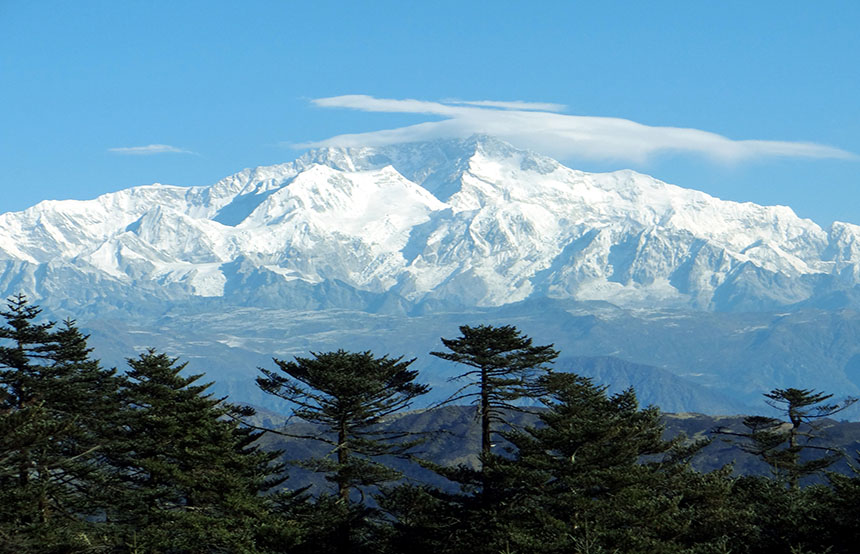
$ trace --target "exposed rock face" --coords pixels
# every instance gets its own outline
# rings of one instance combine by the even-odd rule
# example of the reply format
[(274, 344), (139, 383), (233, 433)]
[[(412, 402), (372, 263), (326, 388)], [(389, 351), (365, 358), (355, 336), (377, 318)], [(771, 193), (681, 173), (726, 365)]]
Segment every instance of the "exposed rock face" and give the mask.
[[(317, 285), (329, 282), (353, 292), (341, 295), (346, 308), (367, 308), (366, 303), (414, 305), (430, 301), (459, 306), (497, 306), (537, 296), (607, 301), (623, 307), (684, 307), (699, 310), (742, 310), (775, 308), (827, 297), (831, 303), (834, 291), (851, 290), (860, 280), (860, 226), (835, 222), (828, 232), (782, 206), (768, 207), (724, 201), (629, 171), (594, 175), (572, 170), (549, 158), (516, 149), (491, 137), (372, 148), (331, 148), (313, 151), (291, 163), (242, 171), (209, 187), (141, 186), (85, 201), (46, 201), (23, 212), (0, 214), (0, 290), (4, 295), (23, 291), (39, 301), (75, 303), (98, 297), (109, 304), (115, 295), (127, 301), (161, 298), (169, 302), (195, 297), (224, 297), (230, 304), (254, 304), (252, 288), (262, 286), (277, 305), (288, 307), (298, 296), (327, 292)], [(314, 301), (331, 305), (331, 298)]]

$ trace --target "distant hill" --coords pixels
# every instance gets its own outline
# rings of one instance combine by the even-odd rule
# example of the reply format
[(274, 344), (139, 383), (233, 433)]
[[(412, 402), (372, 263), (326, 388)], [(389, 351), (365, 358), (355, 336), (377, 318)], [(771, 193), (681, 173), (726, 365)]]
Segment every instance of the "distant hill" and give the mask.
[[(415, 450), (415, 456), (443, 465), (463, 464), (475, 467), (480, 443), (480, 431), (474, 408), (465, 406), (446, 407), (412, 412), (392, 418), (385, 428), (423, 434), (428, 440)], [(711, 433), (716, 427), (723, 427), (737, 431), (742, 430), (743, 416), (710, 416), (693, 413), (666, 413), (663, 418), (666, 438), (683, 433), (691, 439), (713, 437), (713, 441), (694, 458), (692, 464), (696, 470), (708, 472), (732, 463), (735, 475), (768, 475), (768, 466), (719, 435)], [(850, 460), (856, 459), (860, 450), (860, 423), (823, 420), (819, 429), (822, 438), (818, 443), (840, 448), (846, 453), (846, 459), (832, 466), (831, 470), (847, 474), (851, 473)], [(311, 440), (289, 438), (268, 433), (262, 440), (264, 448), (283, 450), (285, 460), (301, 460), (325, 455), (328, 451), (326, 446)], [(390, 458), (385, 462), (403, 472), (409, 479), (444, 487), (447, 483), (435, 474), (407, 460)], [(318, 488), (327, 486), (322, 477), (299, 468), (292, 468), (288, 485), (293, 488), (311, 484)], [(301, 422), (296, 422), (280, 428), (283, 432), (296, 435), (318, 434), (319, 427)], [(526, 413), (511, 413), (511, 419), (515, 425), (533, 425), (537, 420), (537, 415)], [(506, 447), (504, 441), (500, 441), (497, 447), (503, 452)]]

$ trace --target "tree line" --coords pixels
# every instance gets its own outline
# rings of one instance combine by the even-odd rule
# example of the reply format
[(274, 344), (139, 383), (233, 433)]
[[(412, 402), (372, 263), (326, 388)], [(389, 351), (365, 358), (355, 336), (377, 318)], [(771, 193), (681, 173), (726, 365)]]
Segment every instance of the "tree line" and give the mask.
[[(150, 349), (129, 360), (126, 371), (102, 368), (74, 321), (40, 322), (40, 309), (19, 296), (9, 299), (0, 330), (0, 553), (476, 553), (792, 553), (855, 552), (860, 540), (860, 476), (830, 473), (826, 469), (845, 454), (819, 442), (814, 422), (846, 409), (855, 399), (833, 402), (831, 395), (807, 389), (774, 389), (765, 396), (782, 417), (747, 416), (744, 431), (713, 430), (764, 460), (773, 471), (767, 476), (735, 476), (730, 465), (709, 473), (693, 470), (691, 461), (710, 439), (665, 438), (659, 407), (641, 408), (632, 389), (613, 395), (587, 377), (551, 368), (559, 353), (550, 345), (537, 345), (513, 326), (461, 326), (459, 337), (441, 340), (444, 349), (430, 354), (462, 367), (457, 388), (446, 403), (472, 403), (481, 430), (476, 463), (446, 467), (420, 458), (421, 445), (427, 436), (383, 424), (430, 390), (409, 360), (366, 352), (318, 352), (288, 360), (274, 359), (274, 369), (261, 368), (257, 383), (262, 390), (289, 402), (295, 417), (322, 431), (298, 435), (289, 428), (261, 429), (250, 423), (253, 410), (212, 395), (202, 375), (188, 375), (176, 358)], [(331, 487), (319, 493), (284, 486), (289, 474), (282, 451), (262, 450), (258, 441), (266, 432), (326, 444), (327, 455), (298, 463), (323, 475)], [(385, 462), (393, 457), (410, 458), (445, 479), (446, 487), (411, 481)], [(511, 426), (510, 413), (527, 410), (538, 415), (534, 426)], [(806, 484), (809, 475), (824, 475), (824, 484)]]

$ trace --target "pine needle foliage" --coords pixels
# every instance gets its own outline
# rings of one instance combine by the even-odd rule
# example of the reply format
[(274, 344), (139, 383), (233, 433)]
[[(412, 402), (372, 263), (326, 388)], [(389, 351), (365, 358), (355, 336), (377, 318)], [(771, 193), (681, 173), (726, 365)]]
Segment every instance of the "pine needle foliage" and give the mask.
[(513, 326), (498, 327), (483, 325), (473, 327), (464, 325), (459, 328), (461, 336), (454, 339), (441, 339), (448, 352), (434, 351), (431, 355), (453, 362), (465, 365), (471, 368), (452, 379), (467, 382), (442, 404), (471, 401), (477, 405), (481, 426), (481, 450), (483, 457), (491, 454), (494, 427), (506, 423), (505, 410), (520, 410), (515, 401), (525, 397), (537, 397), (540, 393), (537, 384), (537, 378), (549, 371), (549, 366), (560, 354), (549, 345), (535, 347), (530, 339)]
[(382, 456), (403, 455), (421, 441), (408, 433), (387, 431), (380, 426), (385, 418), (408, 408), (414, 399), (428, 391), (428, 386), (414, 382), (419, 374), (408, 367), (415, 361), (399, 358), (377, 357), (368, 351), (358, 353), (339, 350), (334, 352), (314, 353), (309, 358), (297, 357), (292, 361), (273, 359), (279, 370), (261, 369), (263, 375), (256, 380), (262, 390), (288, 401), (294, 408), (295, 417), (321, 426), (326, 432), (319, 435), (298, 437), (326, 443), (332, 448), (330, 456), (309, 462), (311, 468), (327, 474), (327, 479), (335, 484), (338, 497), (349, 504), (351, 491), (356, 490), (363, 495), (363, 489), (400, 478), (400, 473), (374, 460)]
[(8, 299), (7, 310), (0, 312), (6, 323), (0, 329), (0, 543), (15, 552), (82, 551), (100, 544), (92, 522), (103, 514), (106, 499), (103, 494), (110, 482), (103, 461), (106, 444), (105, 434), (118, 408), (116, 391), (119, 383), (114, 371), (102, 369), (98, 361), (91, 358), (85, 337), (70, 319), (58, 329), (54, 322), (35, 322), (42, 311), (21, 295)]
[(655, 408), (640, 409), (632, 389), (611, 396), (589, 379), (574, 374), (553, 372), (541, 379), (546, 410), (539, 412), (539, 424), (502, 433), (511, 444), (509, 453), (486, 456), (481, 472), (465, 466), (441, 469), (441, 473), (459, 486), (456, 492), (404, 485), (388, 491), (381, 503), (394, 519), (392, 545), (413, 553), (453, 553), (494, 554), (505, 552), (558, 554), (572, 552), (718, 552), (738, 526), (739, 507), (731, 503), (728, 470), (702, 475), (691, 470), (687, 462), (705, 443), (677, 438), (664, 440), (660, 411)]
[(797, 488), (803, 478), (821, 472), (842, 458), (845, 453), (825, 445), (819, 444), (819, 420), (835, 415), (855, 403), (858, 399), (849, 397), (838, 403), (827, 402), (833, 395), (807, 389), (790, 388), (786, 389), (774, 389), (764, 395), (768, 404), (779, 411), (785, 419), (763, 416), (749, 416), (744, 419), (745, 432), (735, 432), (722, 427), (715, 429), (715, 433), (736, 438), (742, 449), (757, 456), (770, 466), (775, 477), (789, 488)]
[(254, 443), (261, 434), (238, 424), (237, 417), (249, 413), (207, 393), (210, 383), (200, 384), (201, 375), (182, 375), (186, 364), (177, 364), (177, 359), (150, 350), (129, 361), (128, 381), (123, 388), (122, 433), (114, 445), (113, 464), (118, 470), (122, 485), (109, 516), (125, 543), (132, 541), (146, 552), (229, 552), (253, 554), (268, 551), (260, 545), (270, 540), (264, 535), (284, 531), (269, 517), (268, 500), (260, 495), (284, 481), (283, 466), (277, 461), (282, 453), (261, 451)]
[(509, 499), (505, 507), (505, 519), (512, 522), (512, 531), (508, 539), (519, 551), (544, 552), (569, 552), (585, 544), (610, 552), (668, 552), (684, 550), (679, 538), (698, 519), (691, 507), (692, 474), (685, 461), (705, 444), (697, 442), (686, 444), (682, 437), (666, 440), (659, 410), (653, 407), (641, 409), (632, 388), (610, 396), (605, 387), (595, 385), (590, 379), (571, 373), (552, 373), (542, 380), (548, 394), (542, 400), (547, 409), (539, 414), (540, 425), (505, 434), (516, 450), (514, 459), (496, 458), (495, 467)]

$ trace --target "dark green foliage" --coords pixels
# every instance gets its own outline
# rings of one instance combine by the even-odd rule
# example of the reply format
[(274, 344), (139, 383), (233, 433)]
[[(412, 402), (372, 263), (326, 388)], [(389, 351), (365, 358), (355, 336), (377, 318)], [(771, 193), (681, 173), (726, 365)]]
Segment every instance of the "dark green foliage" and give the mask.
[(283, 481), (282, 468), (273, 462), (281, 453), (260, 451), (253, 445), (259, 434), (241, 426), (235, 420), (243, 411), (206, 393), (209, 384), (197, 384), (201, 375), (181, 376), (184, 365), (175, 365), (177, 360), (151, 350), (129, 361), (128, 381), (123, 389), (122, 433), (113, 446), (113, 461), (122, 485), (108, 515), (124, 543), (133, 543), (142, 552), (243, 552), (252, 553), (266, 551), (260, 545), (270, 540), (267, 533), (289, 536), (294, 533), (269, 517), (267, 500), (259, 495)]
[(395, 516), (394, 544), (409, 545), (408, 552), (464, 552), (495, 554), (500, 552), (545, 553), (580, 552), (719, 552), (738, 525), (738, 507), (731, 502), (728, 470), (705, 475), (692, 471), (686, 462), (702, 445), (684, 442), (681, 438), (665, 441), (658, 409), (640, 410), (632, 390), (607, 398), (604, 389), (575, 374), (550, 374), (542, 379), (548, 410), (539, 414), (539, 425), (503, 433), (512, 446), (510, 454), (484, 456), (482, 472), (465, 467), (439, 469), (445, 476), (459, 485), (459, 491), (450, 493), (432, 489), (403, 486), (388, 492), (380, 504)]
[(345, 502), (349, 502), (351, 490), (361, 491), (366, 488), (399, 478), (399, 474), (374, 459), (382, 456), (403, 454), (416, 445), (414, 437), (382, 429), (378, 426), (384, 418), (407, 408), (414, 399), (428, 391), (428, 386), (414, 383), (417, 372), (407, 368), (414, 360), (404, 361), (400, 358), (374, 357), (371, 352), (354, 353), (341, 350), (335, 352), (313, 353), (313, 358), (296, 357), (294, 361), (274, 360), (281, 373), (260, 368), (265, 376), (256, 379), (261, 389), (286, 400), (295, 406), (295, 416), (312, 423), (320, 424), (329, 432), (325, 435), (301, 437), (326, 443), (332, 447), (332, 456), (310, 461), (308, 466), (328, 474), (327, 478), (336, 485), (338, 496)]
[(818, 529), (812, 531), (819, 536), (823, 535), (827, 540), (827, 544), (832, 545), (834, 553), (846, 553), (855, 552), (860, 541), (860, 500), (860, 472), (851, 476), (830, 473), (828, 477), (830, 486), (829, 493), (825, 496), (821, 510), (827, 521)]
[(826, 487), (818, 485), (788, 489), (779, 481), (760, 476), (744, 476), (734, 481), (731, 493), (733, 503), (739, 507), (743, 519), (731, 541), (732, 552), (747, 553), (772, 552), (776, 554), (795, 554), (799, 552), (855, 552), (855, 548), (848, 550), (835, 550), (831, 527), (834, 514), (828, 512), (826, 507), (832, 492)]
[(389, 515), (390, 529), (387, 544), (391, 552), (416, 554), (449, 552), (461, 545), (462, 541), (457, 539), (457, 532), (463, 528), (462, 519), (467, 516), (459, 499), (442, 493), (438, 490), (427, 485), (402, 484), (384, 489), (376, 498), (382, 511)]
[(462, 335), (456, 339), (440, 339), (450, 352), (430, 352), (434, 356), (473, 368), (454, 378), (468, 381), (446, 403), (469, 400), (477, 404), (482, 430), (481, 452), (485, 457), (491, 454), (494, 426), (505, 422), (504, 410), (518, 409), (514, 401), (524, 397), (536, 397), (541, 393), (536, 387), (536, 378), (549, 370), (547, 366), (560, 354), (550, 346), (533, 346), (532, 341), (513, 326), (496, 327), (483, 325), (475, 327), (465, 326), (459, 328)]
[[(791, 488), (798, 488), (801, 479), (822, 471), (843, 457), (843, 453), (826, 445), (818, 444), (817, 420), (834, 415), (856, 402), (855, 398), (848, 398), (838, 404), (825, 403), (834, 395), (821, 393), (806, 389), (775, 389), (764, 395), (770, 405), (782, 412), (788, 423), (778, 418), (759, 416), (751, 416), (744, 419), (745, 433), (732, 432), (724, 428), (715, 429), (716, 433), (736, 437), (741, 440), (741, 448), (759, 457), (772, 468), (774, 476)], [(810, 456), (816, 451), (819, 456)]]
[(388, 533), (386, 524), (380, 520), (377, 510), (356, 502), (346, 503), (337, 495), (323, 494), (309, 502), (294, 504), (290, 509), (280, 512), (280, 516), (293, 521), (301, 522), (303, 533), (301, 542), (289, 549), (289, 554), (379, 554), (385, 551)]
[[(640, 410), (632, 389), (608, 398), (603, 387), (596, 386), (588, 379), (572, 374), (552, 374), (543, 379), (549, 395), (543, 401), (549, 409), (540, 415), (541, 425), (507, 435), (518, 451), (514, 460), (497, 460), (504, 480), (515, 479), (507, 486), (517, 499), (508, 510), (515, 530), (508, 539), (518, 552), (567, 552), (585, 548), (629, 552), (682, 552), (690, 542), (710, 543), (719, 535), (699, 527), (705, 524), (718, 527), (727, 514), (720, 512), (728, 491), (721, 475), (698, 475), (689, 469), (685, 461), (701, 447), (698, 443), (684, 444), (682, 438), (664, 440), (659, 410), (651, 408)], [(708, 497), (713, 505), (706, 508), (702, 497)]]
[[(704, 474), (690, 468), (705, 442), (666, 437), (658, 408), (641, 409), (632, 390), (609, 396), (605, 388), (577, 375), (547, 372), (557, 353), (549, 346), (535, 347), (513, 327), (461, 327), (462, 338), (442, 341), (450, 351), (433, 355), (471, 367), (460, 376), (468, 381), (451, 400), (474, 399), (481, 422), (480, 465), (454, 465), (475, 455), (475, 449), (448, 453), (445, 441), (435, 441), (426, 448), (452, 465), (421, 464), (433, 470), (440, 488), (408, 482), (387, 463), (413, 454), (420, 438), (393, 418), (426, 390), (406, 360), (340, 351), (284, 362), (257, 380), (262, 389), (290, 401), (309, 432), (291, 434), (288, 428), (271, 434), (315, 440), (331, 448), (327, 455), (301, 463), (325, 474), (335, 491), (313, 497), (305, 490), (271, 492), (285, 483), (280, 451), (258, 449), (261, 434), (238, 422), (254, 413), (211, 396), (198, 375), (185, 375), (174, 358), (150, 350), (131, 360), (125, 377), (100, 367), (73, 321), (36, 323), (40, 311), (21, 297), (10, 299), (0, 332), (0, 553), (177, 553), (407, 554), (706, 553), (852, 553), (860, 540), (860, 476), (828, 474), (826, 483), (809, 486), (803, 478), (827, 467), (842, 454), (822, 442), (818, 422), (855, 402), (829, 403), (830, 395), (804, 389), (775, 389), (765, 396), (786, 420), (756, 416), (744, 418), (745, 431), (721, 429), (771, 466), (778, 479), (732, 476), (731, 466)], [(473, 424), (472, 416), (451, 407), (447, 416), (433, 411), (411, 414), (424, 430), (438, 424), (458, 433)], [(539, 398), (545, 408), (525, 413), (516, 401), (525, 397)], [(520, 426), (509, 426), (512, 410), (519, 410)]]
[(313, 358), (297, 358), (290, 362), (274, 359), (281, 373), (261, 369), (265, 377), (259, 377), (257, 381), (261, 389), (289, 401), (295, 408), (294, 415), (306, 421), (323, 426), (323, 434), (299, 437), (326, 443), (332, 448), (330, 456), (305, 461), (302, 465), (326, 474), (326, 479), (336, 485), (336, 496), (322, 495), (311, 505), (288, 513), (303, 523), (308, 533), (297, 551), (319, 553), (345, 553), (378, 552), (380, 527), (374, 511), (365, 504), (365, 491), (400, 478), (401, 474), (377, 460), (381, 456), (404, 455), (421, 441), (410, 434), (386, 430), (381, 424), (383, 419), (407, 408), (415, 398), (428, 390), (427, 386), (414, 383), (418, 372), (408, 369), (413, 360), (404, 361), (400, 358), (376, 357), (370, 352), (355, 353), (340, 351), (325, 353), (313, 353)]
[(28, 304), (26, 298), (19, 296), (8, 300), (8, 311), (2, 312), (7, 324), (0, 329), (0, 338), (6, 343), (0, 347), (0, 544), (11, 552), (75, 552), (95, 547), (101, 540), (92, 522), (103, 514), (106, 499), (104, 493), (110, 482), (103, 460), (107, 431), (118, 407), (116, 393), (118, 381), (113, 371), (105, 371), (89, 355), (86, 339), (69, 320), (57, 331), (53, 322), (34, 323), (41, 310)]

